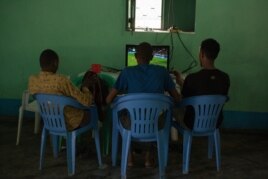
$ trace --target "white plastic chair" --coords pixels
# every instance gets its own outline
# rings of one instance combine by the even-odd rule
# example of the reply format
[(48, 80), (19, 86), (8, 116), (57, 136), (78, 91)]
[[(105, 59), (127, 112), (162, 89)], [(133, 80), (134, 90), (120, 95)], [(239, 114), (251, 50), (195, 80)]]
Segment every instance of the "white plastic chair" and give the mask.
[(22, 95), (22, 103), (19, 109), (19, 113), (18, 124), (17, 136), (16, 145), (19, 145), (21, 132), (24, 111), (28, 111), (36, 113), (35, 114), (35, 123), (34, 132), (35, 134), (39, 132), (40, 124), (40, 116), (37, 103), (36, 100), (31, 101), (31, 96), (27, 89), (25, 90)]

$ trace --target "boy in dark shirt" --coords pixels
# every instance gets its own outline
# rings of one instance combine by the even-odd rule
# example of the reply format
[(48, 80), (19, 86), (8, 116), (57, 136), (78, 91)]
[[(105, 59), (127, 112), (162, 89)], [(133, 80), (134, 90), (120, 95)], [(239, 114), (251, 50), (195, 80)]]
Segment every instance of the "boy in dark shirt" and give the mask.
[[(230, 80), (228, 74), (216, 68), (214, 62), (217, 57), (220, 50), (220, 44), (215, 40), (210, 38), (202, 41), (200, 50), (199, 55), (200, 64), (202, 68), (201, 70), (195, 73), (190, 74), (186, 77), (184, 81), (183, 80), (178, 72), (174, 72), (177, 82), (182, 88), (181, 95), (182, 93), (183, 98), (192, 96), (203, 95), (210, 95), (215, 94), (228, 95), (228, 91), (230, 86)], [(185, 112), (183, 122), (187, 127), (191, 129), (194, 123), (194, 112), (192, 107), (188, 107)], [(223, 118), (222, 112), (219, 119), (217, 123), (218, 128), (222, 122)]]

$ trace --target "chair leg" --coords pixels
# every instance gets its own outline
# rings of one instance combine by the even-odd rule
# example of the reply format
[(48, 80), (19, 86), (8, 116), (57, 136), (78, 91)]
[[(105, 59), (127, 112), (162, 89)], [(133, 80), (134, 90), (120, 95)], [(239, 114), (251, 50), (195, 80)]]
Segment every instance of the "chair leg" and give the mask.
[(46, 146), (48, 132), (47, 131), (45, 128), (43, 128), (41, 138), (41, 142), (40, 155), (40, 159), (39, 170), (42, 170), (44, 162), (44, 158)]
[(214, 134), (215, 148), (216, 159), (217, 171), (220, 171), (221, 165), (221, 150), (220, 137), (219, 130), (217, 129)]
[(165, 133), (164, 138), (164, 142), (167, 142), (165, 143), (164, 144), (164, 158), (165, 156), (164, 160), (165, 162), (164, 167), (167, 167), (168, 158), (169, 148), (169, 137), (170, 131), (168, 132), (163, 132)]
[(76, 137), (74, 133), (68, 133), (66, 138), (67, 152), (67, 162), (68, 172), (68, 176), (71, 176), (75, 174), (75, 170), (76, 150)]
[(93, 130), (94, 132), (95, 143), (96, 147), (97, 155), (99, 166), (100, 168), (102, 165), (102, 161), (101, 157), (100, 144), (99, 131), (100, 130), (97, 129)]
[(23, 115), (24, 111), (22, 107), (21, 108), (20, 106), (19, 111), (18, 125), (17, 136), (16, 145), (19, 145), (21, 132), (22, 125), (23, 119)]
[(121, 177), (126, 178), (126, 171), (127, 167), (128, 155), (130, 147), (131, 140), (131, 136), (129, 131), (128, 133), (126, 130), (123, 130), (122, 139), (122, 146), (121, 163)]
[(190, 157), (191, 149), (192, 137), (190, 133), (189, 135), (186, 131), (183, 135), (183, 161), (182, 166), (183, 164), (182, 168), (183, 166), (183, 174), (187, 174), (189, 171), (189, 165)]
[(115, 123), (116, 122), (113, 122), (113, 126), (112, 137), (112, 154), (111, 152), (112, 157), (111, 155), (112, 161), (112, 166), (116, 166), (117, 153), (118, 151), (117, 152), (118, 146), (118, 136), (119, 132)]
[(168, 141), (165, 136), (164, 136), (162, 131), (161, 131), (162, 133), (158, 135), (157, 148), (158, 146), (158, 156), (159, 172), (159, 176), (161, 177), (165, 175), (165, 167), (167, 166), (167, 162), (168, 146)]
[(36, 135), (39, 131), (40, 127), (40, 114), (37, 112), (35, 112), (35, 123), (34, 132)]

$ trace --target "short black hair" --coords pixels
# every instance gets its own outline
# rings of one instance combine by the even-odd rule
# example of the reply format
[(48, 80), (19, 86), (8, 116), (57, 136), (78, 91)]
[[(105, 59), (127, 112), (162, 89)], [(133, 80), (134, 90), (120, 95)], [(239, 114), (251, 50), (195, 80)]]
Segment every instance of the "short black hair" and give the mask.
[(43, 51), (42, 52), (40, 56), (40, 67), (43, 69), (50, 69), (54, 66), (55, 62), (58, 62), (59, 60), (59, 58), (56, 52), (50, 49), (46, 49)]
[(153, 49), (151, 45), (147, 42), (144, 42), (140, 43), (137, 47), (136, 52), (140, 58), (144, 59), (142, 60), (150, 61), (152, 59), (153, 55)]
[(208, 59), (213, 60), (215, 60), (217, 57), (220, 50), (220, 45), (215, 39), (209, 38), (204, 40), (203, 40), (201, 44), (201, 49), (202, 51)]

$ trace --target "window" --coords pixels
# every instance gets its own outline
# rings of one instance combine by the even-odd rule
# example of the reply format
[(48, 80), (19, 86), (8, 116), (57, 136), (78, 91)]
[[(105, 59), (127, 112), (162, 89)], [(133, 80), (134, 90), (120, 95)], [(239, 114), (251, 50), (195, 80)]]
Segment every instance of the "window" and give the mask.
[(159, 30), (163, 29), (162, 24), (162, 13), (163, 15), (162, 6), (162, 1), (164, 0), (128, 0), (128, 5), (127, 12), (128, 10), (127, 23), (127, 30), (139, 30), (150, 31), (158, 29)]
[(136, 0), (135, 13), (135, 29), (161, 29), (162, 5), (162, 0)]
[(180, 30), (194, 32), (195, 16), (195, 8), (196, 0), (127, 0), (127, 30), (136, 31), (149, 31), (162, 30), (167, 31), (170, 27), (174, 26), (180, 29)]

